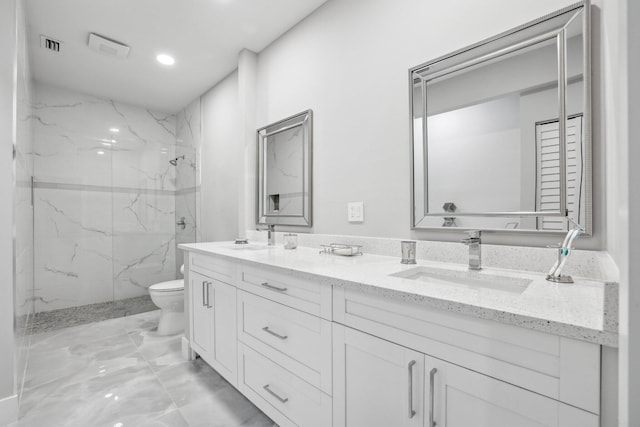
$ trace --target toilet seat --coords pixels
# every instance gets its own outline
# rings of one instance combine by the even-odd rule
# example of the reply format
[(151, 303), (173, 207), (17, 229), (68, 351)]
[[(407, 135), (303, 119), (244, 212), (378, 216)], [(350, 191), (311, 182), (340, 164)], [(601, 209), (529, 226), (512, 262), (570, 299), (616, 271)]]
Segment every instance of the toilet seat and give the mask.
[(169, 292), (184, 291), (184, 281), (181, 279), (177, 280), (174, 280), (162, 282), (154, 284), (149, 287), (149, 291), (162, 292)]

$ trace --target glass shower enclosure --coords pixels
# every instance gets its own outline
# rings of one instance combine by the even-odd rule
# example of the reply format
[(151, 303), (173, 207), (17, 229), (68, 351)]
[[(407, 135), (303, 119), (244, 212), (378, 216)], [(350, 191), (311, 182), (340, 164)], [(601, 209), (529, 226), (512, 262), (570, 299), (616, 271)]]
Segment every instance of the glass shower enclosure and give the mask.
[(113, 310), (109, 318), (154, 309), (148, 297), (150, 284), (182, 277), (179, 271), (181, 257), (176, 247), (178, 242), (194, 242), (197, 238), (197, 152), (199, 148), (199, 100), (177, 114), (166, 114), (45, 85), (36, 85), (34, 108), (34, 307), (35, 313), (83, 306), (92, 311)]

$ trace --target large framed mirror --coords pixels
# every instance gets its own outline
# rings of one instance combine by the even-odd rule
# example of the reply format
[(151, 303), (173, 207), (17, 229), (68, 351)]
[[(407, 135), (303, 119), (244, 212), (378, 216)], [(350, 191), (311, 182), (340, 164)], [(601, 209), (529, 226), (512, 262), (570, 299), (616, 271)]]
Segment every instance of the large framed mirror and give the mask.
[(527, 231), (560, 232), (578, 224), (589, 233), (591, 229), (591, 128), (589, 2), (581, 2), (489, 39), (413, 68), (409, 70), (412, 168), (412, 228), (444, 229), (453, 227)]
[(312, 110), (308, 110), (257, 130), (257, 194), (257, 224), (267, 224), (312, 227), (312, 151), (313, 115)]

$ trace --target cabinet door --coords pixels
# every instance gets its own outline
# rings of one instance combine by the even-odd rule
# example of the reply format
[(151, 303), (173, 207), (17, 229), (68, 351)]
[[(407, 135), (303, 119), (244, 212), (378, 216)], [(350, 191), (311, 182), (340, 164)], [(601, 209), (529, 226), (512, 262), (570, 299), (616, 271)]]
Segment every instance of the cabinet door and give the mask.
[(334, 427), (397, 427), (422, 426), (424, 421), (423, 396), (424, 355), (401, 346), (334, 323), (333, 328), (334, 340)]
[(192, 315), (191, 334), (190, 340), (192, 348), (205, 360), (210, 359), (212, 347), (211, 335), (212, 335), (211, 307), (213, 302), (211, 296), (210, 279), (193, 271), (189, 271), (189, 275), (191, 302), (191, 311)]
[[(425, 356), (425, 392), (426, 400), (425, 415), (427, 427), (465, 427), (469, 426), (480, 427), (597, 427), (600, 423), (597, 415), (564, 404), (555, 400), (504, 382), (440, 360)], [(433, 419), (430, 418), (430, 413), (433, 408)]]
[(214, 279), (209, 280), (210, 285), (213, 309), (213, 334), (212, 338), (213, 342), (213, 350), (215, 363), (211, 363), (214, 368), (226, 379), (234, 385), (237, 385), (237, 332), (236, 327), (237, 323), (236, 308), (236, 288), (232, 286)]

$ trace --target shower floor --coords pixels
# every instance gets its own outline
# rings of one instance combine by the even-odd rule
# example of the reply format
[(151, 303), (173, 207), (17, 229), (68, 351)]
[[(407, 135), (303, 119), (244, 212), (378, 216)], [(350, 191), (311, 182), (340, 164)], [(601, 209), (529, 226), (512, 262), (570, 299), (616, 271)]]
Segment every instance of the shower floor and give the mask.
[(56, 331), (57, 330), (80, 325), (152, 311), (157, 309), (147, 294), (143, 296), (108, 302), (87, 305), (37, 313), (30, 318), (26, 333), (33, 334)]

